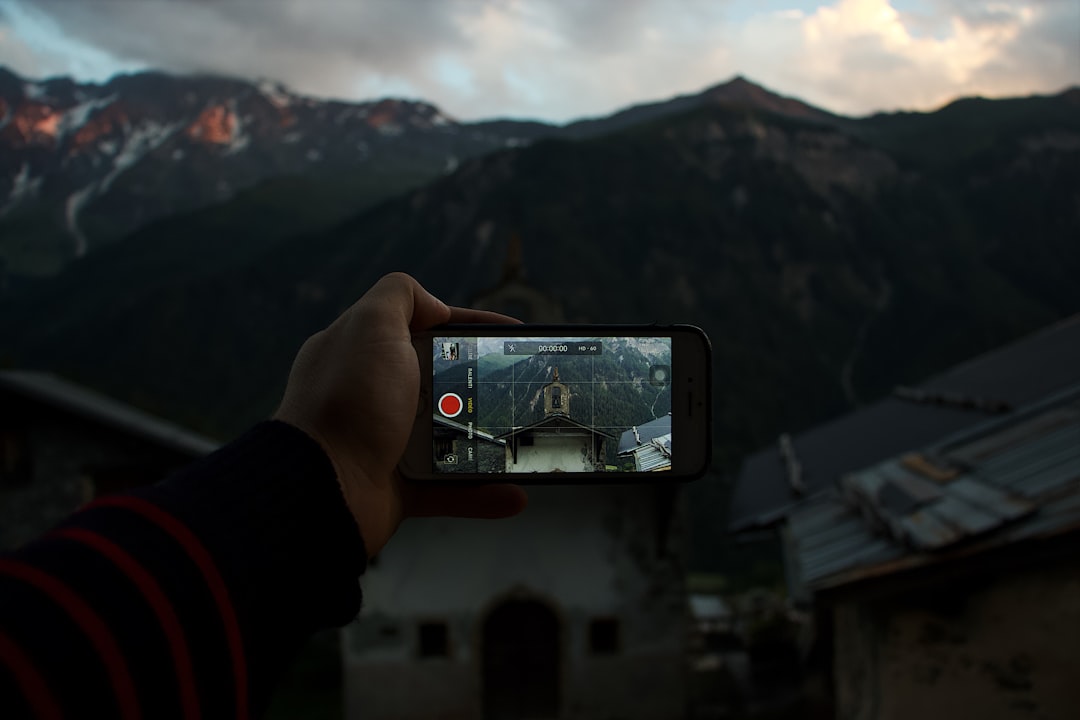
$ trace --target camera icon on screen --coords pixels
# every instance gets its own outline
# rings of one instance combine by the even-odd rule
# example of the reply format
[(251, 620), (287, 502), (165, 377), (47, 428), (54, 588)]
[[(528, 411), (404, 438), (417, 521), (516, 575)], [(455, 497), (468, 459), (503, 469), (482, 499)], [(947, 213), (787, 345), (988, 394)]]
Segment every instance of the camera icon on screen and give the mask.
[(451, 453), (444, 456), (443, 461), (446, 464), (457, 464), (457, 455)]

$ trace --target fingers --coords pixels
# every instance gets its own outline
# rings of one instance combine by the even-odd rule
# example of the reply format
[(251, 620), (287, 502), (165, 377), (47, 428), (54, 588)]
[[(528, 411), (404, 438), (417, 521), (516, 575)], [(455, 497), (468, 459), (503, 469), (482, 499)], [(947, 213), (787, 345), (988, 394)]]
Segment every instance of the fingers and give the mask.
[(422, 330), (447, 323), (520, 324), (520, 320), (495, 312), (448, 306), (429, 292), (416, 280), (404, 273), (396, 272), (383, 276), (356, 304), (361, 311), (371, 311), (375, 316), (384, 318), (390, 316), (399, 319), (412, 330)]
[(452, 517), (494, 519), (510, 517), (519, 513), (526, 507), (528, 498), (524, 489), (519, 486), (510, 484), (470, 487), (439, 487), (408, 485), (403, 490), (405, 517)]
[(456, 323), (476, 323), (499, 324), (521, 324), (520, 320), (498, 313), (487, 311), (456, 307), (451, 307), (449, 322)]
[(445, 304), (422, 287), (418, 281), (405, 273), (395, 272), (384, 276), (365, 294), (358, 304), (365, 310), (370, 310), (377, 317), (392, 317), (401, 321), (402, 327), (407, 326), (415, 330), (424, 329), (447, 322), (450, 317), (450, 310)]

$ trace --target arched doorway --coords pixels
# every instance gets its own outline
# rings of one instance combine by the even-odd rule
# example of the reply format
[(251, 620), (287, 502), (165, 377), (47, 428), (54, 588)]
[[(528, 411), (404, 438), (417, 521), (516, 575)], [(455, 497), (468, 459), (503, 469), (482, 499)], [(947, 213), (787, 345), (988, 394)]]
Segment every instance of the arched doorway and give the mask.
[(515, 720), (557, 718), (559, 714), (560, 634), (558, 619), (548, 606), (535, 600), (509, 600), (495, 607), (484, 622), (483, 635), (483, 695), (485, 720)]

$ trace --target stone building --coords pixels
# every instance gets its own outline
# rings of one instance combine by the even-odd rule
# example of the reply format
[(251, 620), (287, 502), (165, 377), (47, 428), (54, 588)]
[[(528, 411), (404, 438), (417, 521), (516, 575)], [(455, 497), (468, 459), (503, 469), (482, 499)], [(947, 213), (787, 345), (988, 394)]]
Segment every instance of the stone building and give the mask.
[(789, 591), (794, 603), (813, 611), (815, 631), (808, 652), (828, 689), (834, 716), (841, 720), (888, 720), (913, 717), (1070, 718), (1080, 706), (1080, 687), (1075, 682), (1076, 638), (1080, 637), (1080, 391), (1080, 315), (963, 364), (912, 388), (898, 388), (889, 399), (794, 437), (783, 436), (775, 449), (764, 451), (746, 461), (733, 500), (735, 528), (742, 530), (778, 529), (782, 542)]
[(783, 527), (790, 589), (795, 597), (813, 605), (820, 619), (822, 654), (830, 659), (837, 718), (889, 720), (925, 716), (998, 718), (1069, 717), (1080, 708), (1080, 687), (1075, 683), (1080, 611), (1080, 367), (1077, 384), (1067, 392), (922, 449), (890, 459), (843, 477), (836, 490), (806, 501), (789, 516)]
[(506, 470), (515, 473), (586, 472), (605, 470), (606, 445), (614, 436), (576, 421), (571, 416), (570, 406), (572, 397), (570, 386), (560, 380), (558, 368), (555, 367), (552, 381), (542, 388), (544, 413), (543, 419), (529, 425), (514, 428), (498, 437), (505, 442)]
[(686, 649), (688, 630), (683, 557), (685, 526), (678, 496), (674, 490), (643, 486), (532, 487), (526, 513), (509, 520), (414, 519), (407, 521), (364, 577), (364, 606), (359, 619), (343, 631), (346, 718), (459, 718), (670, 719), (684, 716), (687, 690)]
[(215, 442), (49, 374), (23, 371), (4, 371), (0, 373), (0, 548), (13, 548), (38, 535), (94, 497), (157, 481), (176, 469), (216, 449)]

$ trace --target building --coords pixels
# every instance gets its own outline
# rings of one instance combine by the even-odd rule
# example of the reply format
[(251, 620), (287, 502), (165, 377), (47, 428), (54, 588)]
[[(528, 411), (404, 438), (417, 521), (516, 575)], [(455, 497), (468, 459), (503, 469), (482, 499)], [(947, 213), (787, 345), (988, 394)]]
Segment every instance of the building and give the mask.
[(914, 388), (898, 388), (893, 395), (862, 409), (811, 429), (752, 455), (744, 462), (733, 493), (729, 527), (734, 533), (773, 528), (799, 503), (816, 492), (833, 487), (839, 477), (881, 461), (933, 443), (953, 433), (974, 427), (989, 417), (1034, 403), (1073, 384), (1080, 364), (1080, 314), (1009, 345), (956, 366)]
[(838, 718), (899, 718), (946, 715), (978, 717), (1069, 717), (1080, 708), (1080, 687), (1075, 683), (1077, 643), (1080, 634), (1080, 413), (1080, 367), (1077, 386), (1002, 418), (991, 420), (925, 448), (893, 458), (844, 476), (836, 489), (804, 502), (783, 525), (789, 586), (795, 598), (814, 605), (822, 628), (831, 628), (824, 641), (835, 683), (833, 688)]
[[(1080, 414), (1080, 317), (1075, 317), (1007, 347), (967, 362), (917, 388), (900, 389), (884, 402), (790, 439), (749, 461), (739, 482), (781, 481), (754, 498), (747, 487), (735, 522), (748, 529), (771, 525), (780, 531), (790, 598), (813, 612), (815, 636), (811, 652), (829, 685), (836, 718), (949, 717), (1070, 717), (1080, 705), (1080, 686), (1075, 685), (1075, 638), (1080, 637)], [(758, 504), (747, 513), (750, 498)]]
[(620, 438), (617, 453), (618, 457), (632, 459), (635, 471), (646, 471), (650, 472), (670, 470), (671, 466), (671, 413), (664, 416), (635, 427), (623, 432)]
[(576, 421), (570, 417), (571, 390), (569, 385), (560, 380), (558, 368), (554, 367), (553, 380), (542, 388), (544, 418), (532, 424), (514, 428), (498, 437), (506, 443), (506, 471), (516, 473), (605, 471), (606, 466), (606, 445), (614, 436)]
[(358, 621), (344, 629), (343, 654), (347, 718), (555, 718), (590, 720), (607, 717), (660, 720), (684, 716), (687, 698), (686, 652), (689, 632), (683, 557), (685, 526), (676, 490), (645, 486), (530, 487), (530, 507), (520, 517), (492, 522), (454, 519), (413, 519), (406, 522), (363, 579), (364, 606)]
[(174, 470), (215, 450), (217, 443), (50, 374), (24, 371), (1, 371), (0, 376), (0, 548), (12, 548), (34, 538), (95, 497), (160, 480)]

